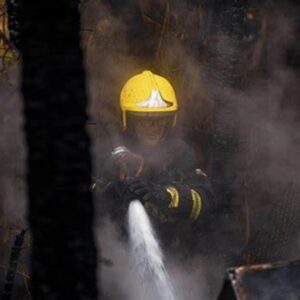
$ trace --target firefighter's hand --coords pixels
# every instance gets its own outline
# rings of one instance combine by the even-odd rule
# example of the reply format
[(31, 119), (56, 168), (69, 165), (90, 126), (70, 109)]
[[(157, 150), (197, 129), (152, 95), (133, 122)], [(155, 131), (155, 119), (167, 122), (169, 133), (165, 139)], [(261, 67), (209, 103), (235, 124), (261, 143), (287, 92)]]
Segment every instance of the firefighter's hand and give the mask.
[(153, 182), (140, 179), (135, 179), (128, 181), (126, 184), (127, 187), (125, 191), (125, 195), (127, 195), (127, 198), (133, 200), (133, 199), (137, 199), (141, 201), (142, 203), (149, 202), (153, 203), (154, 204), (159, 207), (159, 206), (168, 204), (169, 196), (165, 187), (161, 185), (153, 183)]

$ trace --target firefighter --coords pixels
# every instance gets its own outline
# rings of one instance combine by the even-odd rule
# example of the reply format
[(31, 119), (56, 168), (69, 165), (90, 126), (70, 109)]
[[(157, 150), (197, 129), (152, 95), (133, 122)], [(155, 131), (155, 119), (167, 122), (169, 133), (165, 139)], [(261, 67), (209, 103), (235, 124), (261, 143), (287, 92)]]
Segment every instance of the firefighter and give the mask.
[[(130, 200), (137, 199), (141, 201), (155, 226), (159, 237), (163, 245), (168, 245), (168, 248), (177, 247), (191, 250), (196, 247), (195, 236), (206, 227), (207, 215), (211, 214), (215, 206), (215, 201), (207, 175), (203, 172), (198, 163), (193, 149), (175, 135), (174, 130), (176, 125), (178, 105), (174, 89), (168, 80), (147, 70), (134, 76), (128, 80), (122, 89), (120, 99), (122, 138), (121, 147), (117, 147), (113, 152), (115, 169), (110, 163), (111, 178), (104, 192), (108, 204), (106, 208), (112, 219), (119, 224), (125, 224), (126, 214)], [(106, 158), (101, 163), (102, 169), (108, 169), (104, 166), (111, 160)]]

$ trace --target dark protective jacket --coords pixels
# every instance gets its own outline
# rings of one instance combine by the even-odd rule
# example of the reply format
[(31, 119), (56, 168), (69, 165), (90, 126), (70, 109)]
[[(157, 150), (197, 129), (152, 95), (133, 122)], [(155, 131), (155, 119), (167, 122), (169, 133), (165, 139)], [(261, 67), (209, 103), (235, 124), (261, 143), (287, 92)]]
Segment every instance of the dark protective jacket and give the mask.
[[(146, 202), (144, 205), (149, 215), (163, 246), (170, 249), (178, 249), (185, 252), (195, 251), (199, 252), (199, 240), (203, 244), (213, 229), (213, 214), (217, 207), (216, 199), (214, 198), (208, 177), (201, 169), (197, 161), (194, 151), (186, 143), (179, 139), (175, 138), (168, 138), (164, 143), (157, 148), (149, 150), (140, 148), (132, 143), (126, 145), (130, 150), (140, 155), (144, 158), (144, 166), (140, 176), (141, 180), (151, 183), (157, 184), (165, 189), (169, 196), (169, 200), (162, 203), (156, 203)], [(112, 219), (119, 225), (120, 230), (126, 233), (126, 215), (128, 207), (128, 201), (123, 200), (122, 190), (118, 179), (119, 175), (119, 170), (118, 166), (113, 164), (110, 156), (112, 149), (109, 151), (103, 147), (96, 147), (96, 156), (101, 157), (98, 163), (98, 171), (95, 180), (96, 185), (97, 201), (101, 203), (99, 207), (102, 213), (109, 214)]]

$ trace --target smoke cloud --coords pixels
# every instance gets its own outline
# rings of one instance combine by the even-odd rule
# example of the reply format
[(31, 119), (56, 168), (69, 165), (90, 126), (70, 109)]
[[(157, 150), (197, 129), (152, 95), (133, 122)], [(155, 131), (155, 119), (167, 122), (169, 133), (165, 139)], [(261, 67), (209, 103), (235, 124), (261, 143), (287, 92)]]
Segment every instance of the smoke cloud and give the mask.
[[(85, 52), (88, 90), (90, 97), (90, 130), (94, 144), (109, 138), (112, 132), (118, 132), (119, 124), (118, 104), (121, 87), (129, 77), (147, 68), (168, 77), (175, 87), (180, 105), (178, 134), (193, 146), (205, 171), (210, 174), (213, 159), (212, 148), (214, 122), (215, 98), (221, 98), (231, 104), (234, 113), (223, 117), (219, 124), (235, 124), (237, 130), (238, 150), (234, 157), (237, 217), (241, 221), (229, 220), (227, 228), (219, 228), (217, 236), (213, 238), (212, 247), (219, 249), (218, 241), (231, 236), (228, 231), (238, 231), (242, 241), (237, 249), (224, 249), (224, 253), (238, 252), (242, 263), (265, 262), (278, 260), (299, 259), (299, 223), (300, 167), (300, 121), (298, 96), (300, 91), (299, 69), (286, 61), (287, 51), (291, 46), (299, 44), (296, 7), (287, 5), (266, 5), (247, 10), (250, 32), (243, 47), (238, 49), (226, 35), (210, 36), (209, 29), (212, 23), (211, 10), (205, 10), (205, 5), (195, 5), (188, 1), (137, 1), (139, 10), (121, 8), (121, 14), (115, 11), (102, 1), (90, 0), (81, 4), (82, 20), (82, 46)], [(0, 186), (1, 224), (10, 224), (9, 227), (23, 227), (26, 210), (24, 177), (25, 171), (24, 165), (25, 151), (22, 133), (22, 108), (18, 87), (18, 72), (10, 69), (9, 80), (1, 80), (0, 141)], [(134, 274), (130, 273), (130, 260), (126, 243), (121, 240), (110, 220), (97, 220), (96, 233), (102, 255), (100, 280), (104, 293), (104, 299), (134, 299), (141, 293), (134, 284)], [(167, 256), (167, 266), (172, 278), (179, 299), (215, 299), (222, 284), (224, 271), (232, 262), (227, 256), (209, 257), (199, 255), (188, 261), (181, 261), (179, 257)], [(206, 63), (210, 56), (208, 45), (214, 48), (214, 52), (226, 58), (233, 53), (239, 53), (242, 82), (239, 89), (232, 89), (221, 83), (213, 75), (215, 70), (208, 68)], [(146, 32), (132, 29), (128, 20), (145, 23)], [(99, 154), (94, 148), (94, 168), (97, 173)], [(253, 35), (250, 29), (256, 28)]]
[(26, 204), (24, 176), (25, 172), (25, 161), (24, 163), (25, 153), (24, 142), (22, 132), (22, 107), (21, 98), (18, 89), (18, 71), (15, 65), (8, 69), (6, 78), (3, 77), (0, 82), (1, 105), (0, 116), (0, 154), (1, 152), (0, 161), (0, 199), (1, 211), (0, 215), (2, 223), (10, 224), (9, 226), (22, 228), (24, 225), (25, 208)]
[[(224, 271), (232, 262), (225, 253), (238, 253), (241, 263), (261, 262), (297, 258), (297, 215), (299, 211), (296, 201), (299, 196), (299, 107), (296, 100), (299, 93), (299, 77), (296, 70), (286, 64), (286, 54), (288, 47), (296, 42), (296, 24), (292, 6), (281, 7), (273, 5), (247, 8), (245, 18), (247, 29), (243, 48), (238, 48), (225, 34), (209, 35), (209, 28), (214, 21), (211, 16), (211, 10), (205, 10), (205, 5), (196, 5), (188, 1), (173, 2), (157, 1), (139, 1), (139, 13), (152, 39), (143, 39), (136, 45), (136, 40), (128, 38), (128, 32), (132, 29), (123, 14), (115, 14), (113, 9), (99, 1), (90, 1), (83, 11), (83, 37), (91, 98), (90, 113), (96, 124), (92, 129), (95, 139), (100, 142), (108, 137), (103, 125), (111, 123), (117, 131), (119, 122), (118, 107), (119, 91), (128, 78), (146, 68), (166, 76), (174, 84), (180, 104), (178, 133), (193, 146), (204, 169), (210, 174), (212, 162), (212, 145), (214, 122), (215, 99), (221, 98), (224, 103), (230, 103), (232, 110), (230, 115), (222, 115), (219, 124), (236, 126), (238, 148), (234, 158), (236, 198), (234, 202), (237, 207), (236, 219), (228, 220), (227, 228), (220, 228), (212, 243), (216, 249), (220, 246), (217, 240), (231, 239), (235, 231), (239, 233), (240, 243), (226, 246), (236, 248), (224, 249), (224, 257), (211, 259), (200, 255), (184, 263), (175, 257), (168, 257), (168, 269), (174, 281), (180, 299), (214, 299), (220, 289)], [(206, 62), (211, 58), (207, 46), (209, 42), (214, 53), (226, 60), (236, 54), (240, 56), (238, 70), (242, 79), (240, 89), (234, 89), (221, 82), (216, 74), (219, 70), (209, 69)], [(120, 267), (125, 265), (127, 247), (118, 241), (117, 235), (113, 243), (102, 235), (101, 247), (124, 249), (119, 253), (114, 252), (113, 259)], [(106, 281), (114, 278), (119, 284), (127, 284), (128, 272), (124, 269), (111, 273), (103, 272), (103, 288), (111, 290)], [(224, 61), (225, 73), (228, 61)]]

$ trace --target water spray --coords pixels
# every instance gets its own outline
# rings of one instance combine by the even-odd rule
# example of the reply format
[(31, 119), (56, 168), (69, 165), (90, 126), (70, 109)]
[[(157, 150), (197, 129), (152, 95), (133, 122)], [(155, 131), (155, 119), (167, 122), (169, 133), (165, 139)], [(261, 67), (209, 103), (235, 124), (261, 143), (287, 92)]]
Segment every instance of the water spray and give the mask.
[(160, 300), (175, 300), (173, 292), (173, 288), (170, 282), (170, 279), (164, 265), (163, 254), (156, 237), (148, 216), (143, 206), (140, 201), (135, 200), (130, 203), (128, 211), (128, 219), (131, 253), (133, 257), (137, 273), (142, 285), (147, 281), (147, 284), (153, 285), (153, 288), (156, 288)]
[[(152, 290), (156, 290), (157, 295), (156, 299), (161, 300), (175, 300), (172, 287), (169, 276), (164, 265), (163, 254), (147, 213), (142, 204), (139, 200), (134, 200), (129, 204), (128, 213), (128, 227), (130, 242), (131, 253), (134, 264), (134, 269), (138, 276), (141, 286), (151, 286)], [(120, 165), (120, 181), (126, 181), (131, 173), (134, 177), (138, 177), (143, 169), (143, 157), (129, 151), (125, 146), (121, 146), (114, 149), (112, 153), (112, 158)]]

